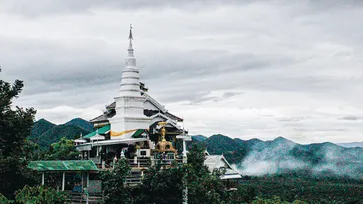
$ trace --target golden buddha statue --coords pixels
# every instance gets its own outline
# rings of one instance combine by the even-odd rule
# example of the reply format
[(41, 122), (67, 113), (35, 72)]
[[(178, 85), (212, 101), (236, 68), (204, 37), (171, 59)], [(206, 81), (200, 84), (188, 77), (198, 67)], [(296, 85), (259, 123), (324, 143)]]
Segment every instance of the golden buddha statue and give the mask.
[(173, 147), (172, 143), (168, 141), (165, 138), (166, 132), (165, 125), (168, 123), (164, 122), (160, 122), (157, 124), (163, 127), (160, 129), (161, 139), (156, 145), (155, 147), (155, 151), (160, 152), (172, 152), (177, 153), (177, 150)]

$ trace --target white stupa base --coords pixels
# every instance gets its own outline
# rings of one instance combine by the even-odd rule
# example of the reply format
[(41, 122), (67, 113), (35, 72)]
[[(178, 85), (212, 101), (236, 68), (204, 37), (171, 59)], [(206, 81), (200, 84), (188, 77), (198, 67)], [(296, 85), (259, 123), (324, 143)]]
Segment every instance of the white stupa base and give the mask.
[(146, 117), (119, 117), (115, 116), (117, 117), (111, 118), (109, 119), (111, 126), (111, 130), (112, 132), (122, 134), (118, 136), (112, 136), (112, 133), (110, 138), (113, 140), (124, 139), (130, 139), (136, 130), (141, 129), (149, 129), (149, 127), (151, 119), (145, 116)]

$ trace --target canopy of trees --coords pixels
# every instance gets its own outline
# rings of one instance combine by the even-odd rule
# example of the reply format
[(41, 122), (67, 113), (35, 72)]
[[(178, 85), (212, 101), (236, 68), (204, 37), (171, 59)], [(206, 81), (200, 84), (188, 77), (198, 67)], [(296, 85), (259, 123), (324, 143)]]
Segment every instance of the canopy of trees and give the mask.
[(12, 101), (18, 97), (23, 87), (23, 82), (17, 79), (13, 84), (0, 80), (0, 193), (1, 193), (8, 197), (12, 197), (15, 190), (22, 188), (27, 181), (28, 175), (27, 170), (26, 149), (24, 148), (26, 143), (26, 137), (30, 134), (34, 119), (34, 116), (36, 112), (33, 108), (24, 109), (19, 107), (12, 107)]

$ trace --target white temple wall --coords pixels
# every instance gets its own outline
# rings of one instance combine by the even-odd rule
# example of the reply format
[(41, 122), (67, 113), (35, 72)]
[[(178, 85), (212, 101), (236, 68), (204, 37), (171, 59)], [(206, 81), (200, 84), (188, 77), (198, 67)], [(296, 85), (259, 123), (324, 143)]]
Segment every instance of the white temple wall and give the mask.
[[(125, 117), (127, 118), (111, 118), (110, 122), (111, 124), (111, 130), (114, 132), (119, 133), (131, 130), (143, 129), (147, 129), (149, 128), (150, 120), (149, 118), (142, 119), (138, 118), (129, 118)], [(120, 136), (111, 136), (111, 139), (114, 140), (127, 139), (131, 138), (131, 137), (134, 132), (133, 130), (132, 132), (123, 134)]]

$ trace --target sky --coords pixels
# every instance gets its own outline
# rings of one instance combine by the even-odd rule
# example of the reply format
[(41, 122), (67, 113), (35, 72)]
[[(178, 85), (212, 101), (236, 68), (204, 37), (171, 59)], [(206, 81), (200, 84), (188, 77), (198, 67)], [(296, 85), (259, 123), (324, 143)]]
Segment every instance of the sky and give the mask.
[(190, 133), (203, 135), (222, 134), (235, 138), (247, 139), (256, 138), (268, 140), (281, 136), (300, 143), (363, 141), (363, 21), (363, 1), (308, 0), (292, 1), (283, 0), (255, 1), (249, 0), (241, 1), (219, 0), (204, 1), (154, 0), (125, 1), (113, 0), (106, 1), (96, 0), (13, 0), (0, 0), (0, 53), (1, 79), (8, 81), (19, 79), (24, 80), (25, 88), (14, 104), (24, 107), (34, 107), (37, 111), (36, 119), (44, 118), (57, 124), (62, 124), (75, 117), (79, 117), (89, 120), (102, 113), (118, 94), (122, 71), (127, 53), (129, 24), (133, 24), (134, 48), (141, 79), (149, 89), (149, 94), (161, 103), (172, 113), (185, 119), (184, 126)]

